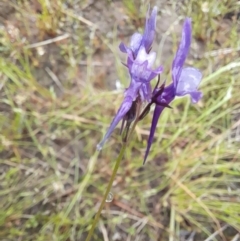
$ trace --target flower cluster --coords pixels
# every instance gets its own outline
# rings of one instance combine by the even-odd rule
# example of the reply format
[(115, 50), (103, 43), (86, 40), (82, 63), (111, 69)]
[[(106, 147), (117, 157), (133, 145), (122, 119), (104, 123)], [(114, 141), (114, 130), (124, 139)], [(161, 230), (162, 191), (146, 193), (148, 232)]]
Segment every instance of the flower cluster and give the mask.
[[(156, 52), (151, 52), (151, 48), (155, 35), (157, 11), (157, 7), (154, 7), (149, 18), (147, 17), (143, 35), (136, 33), (131, 37), (130, 45), (129, 47), (121, 43), (119, 47), (121, 51), (127, 54), (127, 62), (126, 66), (128, 69), (131, 81), (129, 86), (125, 92), (124, 99), (120, 107), (109, 128), (102, 141), (98, 144), (97, 148), (100, 150), (115, 128), (120, 121), (123, 120), (123, 126), (126, 120), (131, 122), (136, 118), (138, 122), (148, 113), (152, 104), (155, 104), (151, 126), (144, 161), (145, 162), (149, 153), (151, 145), (153, 141), (154, 135), (159, 118), (163, 110), (177, 97), (188, 95), (191, 97), (192, 103), (195, 103), (201, 99), (202, 93), (198, 91), (198, 87), (202, 78), (200, 71), (192, 67), (183, 67), (189, 51), (191, 42), (191, 18), (186, 18), (183, 25), (182, 36), (179, 46), (172, 63), (172, 82), (166, 87), (164, 82), (159, 88), (158, 83), (152, 91), (151, 82), (153, 79), (161, 74), (163, 70), (162, 65), (155, 69), (152, 68), (152, 67), (156, 58)], [(146, 107), (140, 115), (136, 116), (136, 109), (142, 107), (145, 103)]]

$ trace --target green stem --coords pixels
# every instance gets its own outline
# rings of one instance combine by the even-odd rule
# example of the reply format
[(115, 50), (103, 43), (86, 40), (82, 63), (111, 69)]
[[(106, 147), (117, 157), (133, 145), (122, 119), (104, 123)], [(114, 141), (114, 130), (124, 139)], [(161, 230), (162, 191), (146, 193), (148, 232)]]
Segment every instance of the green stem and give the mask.
[(97, 213), (95, 217), (92, 225), (87, 237), (85, 241), (90, 241), (91, 238), (93, 234), (95, 228), (98, 222), (103, 208), (106, 201), (108, 195), (111, 189), (112, 185), (117, 173), (119, 166), (124, 154), (127, 145), (126, 141), (125, 143), (123, 143), (122, 147), (118, 156), (115, 162), (115, 165), (109, 182), (106, 190), (104, 196)]

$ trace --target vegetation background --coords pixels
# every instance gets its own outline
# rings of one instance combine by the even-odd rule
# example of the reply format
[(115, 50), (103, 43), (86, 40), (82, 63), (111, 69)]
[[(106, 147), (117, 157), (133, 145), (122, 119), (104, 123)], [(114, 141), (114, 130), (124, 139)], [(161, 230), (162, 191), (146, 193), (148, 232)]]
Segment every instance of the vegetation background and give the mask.
[(205, 97), (196, 105), (191, 105), (190, 100), (185, 98), (174, 101), (172, 110), (165, 110), (158, 125), (154, 143), (146, 165), (142, 166), (143, 157), (150, 125), (150, 116), (137, 126), (135, 135), (126, 152), (112, 190), (113, 200), (107, 203), (92, 240), (116, 241), (167, 240), (171, 241), (228, 240), (235, 241), (240, 240), (240, 150), (240, 54), (240, 2), (235, 0), (188, 0), (184, 1), (164, 0), (153, 1), (135, 0), (1, 0), (0, 5), (0, 161), (0, 241), (81, 241), (85, 238), (107, 185), (120, 145), (120, 138), (116, 130), (100, 154), (95, 147), (104, 134), (121, 102), (124, 88), (128, 86), (129, 80), (126, 70), (120, 62), (126, 59), (117, 48), (121, 40), (127, 43), (134, 32), (143, 30), (148, 4), (159, 6), (156, 41), (153, 49), (158, 52), (158, 63), (163, 63), (165, 71), (162, 79), (170, 79), (170, 66), (180, 38), (183, 19), (187, 16), (192, 17), (193, 29), (193, 40), (187, 64), (199, 68), (204, 76), (201, 87)]

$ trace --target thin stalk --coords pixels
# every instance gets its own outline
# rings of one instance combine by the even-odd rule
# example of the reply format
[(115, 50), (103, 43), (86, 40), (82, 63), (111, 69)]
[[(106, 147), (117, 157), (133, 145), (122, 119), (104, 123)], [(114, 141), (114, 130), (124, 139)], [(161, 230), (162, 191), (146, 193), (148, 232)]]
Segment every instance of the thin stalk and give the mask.
[(175, 210), (173, 206), (171, 206), (170, 222), (170, 230), (171, 234), (169, 236), (169, 241), (174, 241), (175, 239), (175, 217), (176, 219), (175, 214)]
[(103, 198), (97, 213), (95, 217), (91, 228), (85, 241), (90, 241), (91, 238), (93, 234), (95, 228), (98, 222), (103, 208), (106, 201), (108, 195), (111, 189), (112, 185), (117, 173), (119, 166), (124, 154), (125, 150), (127, 146), (127, 142), (123, 143), (122, 147), (118, 156), (115, 162), (115, 165), (109, 182)]
[(102, 201), (99, 208), (87, 237), (85, 241), (90, 241), (91, 238), (93, 234), (95, 228), (98, 222), (103, 208), (106, 201), (108, 195), (111, 189), (113, 182), (115, 178), (121, 161), (124, 155), (128, 142), (131, 138), (134, 130), (139, 119), (139, 117), (141, 106), (141, 102), (139, 101), (136, 106), (136, 117), (133, 123), (133, 127), (131, 129), (129, 135), (128, 133), (130, 126), (131, 123), (128, 123), (127, 129), (126, 132), (127, 133), (123, 132), (123, 144), (119, 154), (116, 160), (115, 161), (115, 165), (109, 182)]

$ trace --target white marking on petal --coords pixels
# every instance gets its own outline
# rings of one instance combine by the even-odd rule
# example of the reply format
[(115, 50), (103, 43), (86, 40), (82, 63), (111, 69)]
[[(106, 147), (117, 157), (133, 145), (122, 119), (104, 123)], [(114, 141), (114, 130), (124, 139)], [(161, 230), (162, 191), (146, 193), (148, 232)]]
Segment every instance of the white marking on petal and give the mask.
[(192, 67), (187, 67), (183, 69), (182, 70), (179, 80), (177, 84), (177, 94), (178, 96), (182, 96), (191, 92), (196, 92), (202, 78), (202, 75), (200, 71)]
[(146, 61), (148, 61), (148, 63), (147, 67), (150, 68), (151, 68), (156, 58), (156, 53), (154, 52), (149, 53), (151, 54), (147, 54), (145, 48), (143, 47), (141, 47), (136, 58), (136, 60), (138, 63), (142, 63)]

